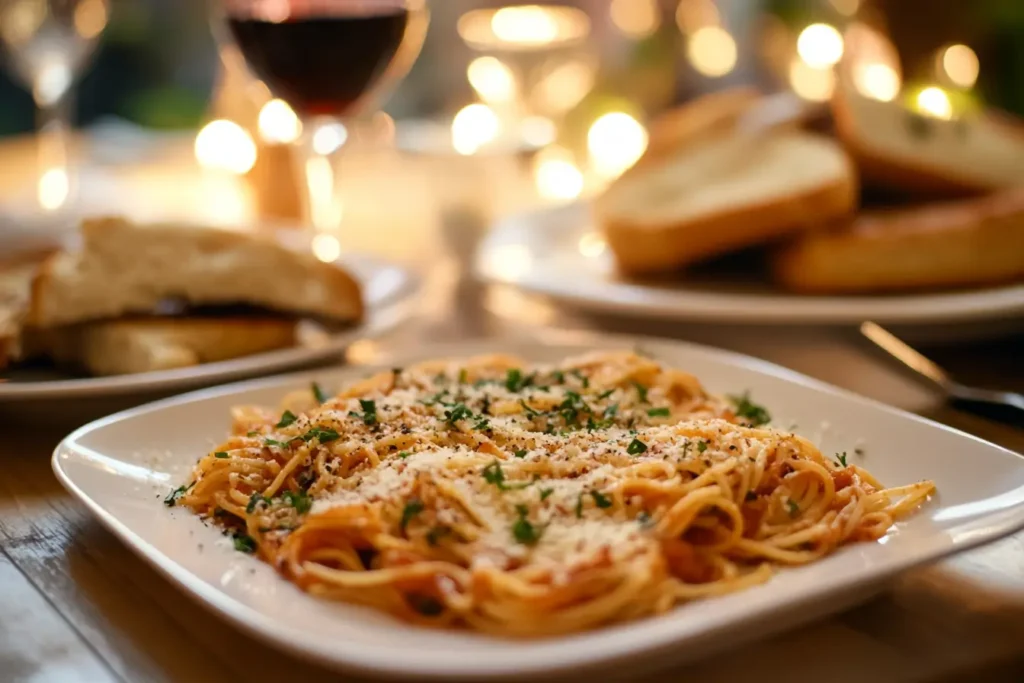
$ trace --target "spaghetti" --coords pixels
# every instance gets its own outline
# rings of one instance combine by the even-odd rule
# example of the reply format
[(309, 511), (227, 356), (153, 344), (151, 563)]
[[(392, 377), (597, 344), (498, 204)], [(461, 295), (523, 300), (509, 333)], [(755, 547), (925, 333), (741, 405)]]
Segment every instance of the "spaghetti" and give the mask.
[(745, 397), (728, 400), (709, 395), (694, 377), (629, 351), (575, 357), (555, 366), (534, 366), (506, 356), (431, 362), (377, 374), (327, 399), (317, 388), (288, 395), (279, 413), (256, 407), (235, 408), (233, 436), (198, 462), (189, 481), (166, 499), (214, 520), (235, 536), (236, 548), (254, 552), (311, 594), (375, 607), (416, 623), (463, 626), (503, 635), (534, 636), (570, 632), (662, 612), (686, 600), (732, 592), (768, 580), (776, 566), (810, 563), (849, 542), (875, 540), (934, 492), (931, 481), (887, 489), (859, 466), (827, 459), (803, 437), (764, 426), (768, 413)]

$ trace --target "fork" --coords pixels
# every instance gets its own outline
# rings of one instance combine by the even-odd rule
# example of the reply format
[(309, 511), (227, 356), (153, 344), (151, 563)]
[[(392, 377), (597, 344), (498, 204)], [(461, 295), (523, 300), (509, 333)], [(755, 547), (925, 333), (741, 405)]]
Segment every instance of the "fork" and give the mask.
[(984, 389), (965, 385), (953, 380), (946, 371), (875, 322), (867, 321), (861, 324), (860, 330), (865, 337), (940, 391), (950, 400), (976, 406), (1004, 406), (1014, 408), (1022, 412), (1017, 414), (1018, 419), (1024, 411), (1024, 394), (1014, 392)]

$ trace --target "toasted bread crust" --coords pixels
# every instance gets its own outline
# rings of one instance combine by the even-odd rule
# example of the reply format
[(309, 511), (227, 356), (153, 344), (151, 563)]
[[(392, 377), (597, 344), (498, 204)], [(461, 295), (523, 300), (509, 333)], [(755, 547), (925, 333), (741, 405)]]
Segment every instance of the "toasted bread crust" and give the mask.
[(740, 86), (714, 92), (697, 98), (661, 114), (650, 123), (648, 146), (638, 165), (651, 161), (676, 151), (698, 137), (730, 130), (735, 126), (739, 118), (764, 98), (756, 88)]
[(792, 291), (808, 293), (845, 293), (891, 291), (906, 289), (987, 285), (1024, 279), (1024, 189), (1014, 189), (981, 198), (948, 202), (895, 211), (863, 214), (833, 231), (805, 236), (777, 250), (771, 258), (775, 280)]
[(837, 135), (854, 161), (865, 183), (877, 187), (898, 188), (916, 195), (936, 197), (947, 197), (974, 196), (985, 193), (991, 189), (988, 185), (974, 181), (964, 176), (955, 176), (908, 158), (889, 156), (873, 151), (861, 142), (855, 132), (852, 112), (840, 96), (832, 101), (832, 110)]
[(81, 253), (57, 253), (46, 259), (32, 285), (32, 298), (27, 320), (37, 327), (51, 327), (130, 314), (148, 314), (162, 299), (178, 297), (194, 305), (248, 303), (278, 311), (345, 320), (359, 320), (364, 314), (360, 285), (340, 267), (319, 261), (310, 254), (287, 249), (269, 235), (213, 229), (169, 226), (137, 226), (117, 217), (87, 221), (82, 228), (84, 243)]

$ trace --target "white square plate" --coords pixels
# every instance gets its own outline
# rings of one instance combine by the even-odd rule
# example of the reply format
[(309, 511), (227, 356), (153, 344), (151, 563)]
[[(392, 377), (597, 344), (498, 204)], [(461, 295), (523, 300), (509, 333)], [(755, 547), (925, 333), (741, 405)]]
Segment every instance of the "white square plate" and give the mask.
[(879, 542), (852, 545), (812, 565), (779, 571), (768, 583), (739, 593), (690, 603), (661, 616), (571, 636), (540, 640), (505, 640), (471, 633), (416, 628), (365, 608), (322, 601), (306, 595), (256, 559), (233, 551), (220, 534), (186, 511), (164, 507), (160, 499), (185, 479), (193, 463), (227, 434), (230, 406), (243, 402), (275, 405), (286, 390), (307, 386), (313, 378), (330, 388), (368, 373), (366, 368), (345, 368), (237, 384), (193, 393), (123, 412), (85, 426), (67, 437), (54, 452), (53, 465), (59, 480), (127, 544), (185, 591), (240, 627), (267, 642), (331, 666), (385, 675), (445, 678), (520, 677), (625, 664), (647, 666), (700, 657), (843, 608), (862, 598), (898, 572), (999, 538), (1024, 527), (1024, 459), (1014, 453), (943, 426), (836, 389), (771, 364), (735, 354), (677, 342), (604, 336), (566, 345), (501, 341), (477, 342), (423, 349), (407, 357), (389, 359), (386, 368), (432, 357), (457, 357), (498, 351), (518, 354), (530, 360), (549, 361), (599, 347), (629, 348), (637, 344), (662, 362), (694, 372), (713, 393), (748, 391), (771, 410), (776, 425), (795, 430), (817, 442), (826, 454), (845, 450), (883, 482), (892, 486), (930, 477), (938, 486), (938, 495)]

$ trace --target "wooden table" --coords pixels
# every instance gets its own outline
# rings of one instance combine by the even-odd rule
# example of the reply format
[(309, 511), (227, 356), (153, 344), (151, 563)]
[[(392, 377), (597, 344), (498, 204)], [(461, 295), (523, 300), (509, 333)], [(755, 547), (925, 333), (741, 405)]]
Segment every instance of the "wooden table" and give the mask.
[[(323, 670), (276, 651), (235, 630), (178, 591), (92, 519), (57, 483), (50, 470), (50, 452), (70, 426), (53, 417), (40, 424), (26, 424), (0, 413), (0, 682), (15, 681), (274, 681), (362, 680)], [(838, 616), (742, 649), (732, 655), (643, 678), (652, 681), (689, 681), (713, 683), (754, 679), (789, 683), (887, 681), (1024, 681), (1024, 533), (901, 577), (886, 594)], [(403, 210), (403, 217), (388, 219), (386, 235), (359, 237), (368, 248), (405, 243), (391, 255), (431, 264), (424, 316), (378, 342), (360, 344), (351, 351), (352, 361), (370, 360), (382, 349), (476, 335), (525, 335), (555, 320), (561, 327), (661, 334), (726, 346), (773, 361), (880, 400), (910, 409), (1018, 451), (1024, 451), (1024, 431), (949, 409), (869, 351), (847, 330), (718, 328), (686, 325), (643, 325), (629, 321), (581, 318), (505, 291), (485, 291), (463, 277), (467, 232), (440, 234), (436, 212)], [(1024, 338), (936, 349), (931, 353), (967, 380), (1024, 390)], [(419, 160), (402, 160), (402, 169), (430, 162)]]

